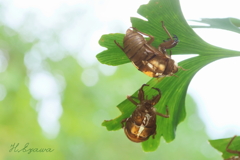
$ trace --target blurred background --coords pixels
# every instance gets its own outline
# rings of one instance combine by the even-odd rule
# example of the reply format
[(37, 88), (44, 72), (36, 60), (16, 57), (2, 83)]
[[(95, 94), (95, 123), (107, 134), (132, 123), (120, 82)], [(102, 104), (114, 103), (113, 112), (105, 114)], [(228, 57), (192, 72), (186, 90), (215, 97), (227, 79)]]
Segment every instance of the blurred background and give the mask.
[[(239, 99), (240, 79), (238, 72), (240, 58), (230, 58), (217, 61), (203, 68), (194, 78), (189, 87), (186, 102), (187, 117), (184, 122), (180, 123), (176, 132), (176, 139), (170, 143), (166, 143), (162, 138), (160, 147), (154, 152), (150, 153), (143, 152), (140, 144), (130, 142), (125, 136), (122, 130), (110, 132), (100, 125), (103, 121), (118, 117), (120, 113), (116, 106), (128, 95), (139, 89), (142, 84), (151, 79), (135, 69), (130, 63), (116, 67), (100, 64), (94, 56), (105, 49), (97, 44), (102, 34), (117, 33), (125, 33), (126, 29), (131, 26), (130, 17), (140, 17), (136, 12), (140, 5), (148, 3), (148, 0), (129, 1), (125, 0), (120, 1), (108, 0), (51, 0), (20, 0), (0, 0), (0, 152), (0, 159), (6, 160), (25, 159), (39, 160), (46, 159), (70, 160), (81, 159), (105, 160), (112, 159), (129, 159), (148, 160), (152, 159), (203, 160), (221, 160), (221, 154), (210, 146), (207, 140), (229, 137), (240, 133), (239, 109), (240, 105)], [(189, 21), (204, 18), (219, 18), (232, 17), (240, 19), (239, 10), (239, 0), (222, 1), (216, 0), (180, 0), (182, 10), (189, 24), (200, 24)], [(193, 29), (206, 41), (214, 45), (229, 49), (240, 50), (240, 38), (239, 34), (218, 29)], [(10, 145), (19, 143), (19, 150), (23, 148), (25, 144), (29, 142), (29, 148), (52, 148), (54, 152), (35, 153), (19, 152), (9, 152)], [(183, 56), (174, 56), (173, 59), (180, 61), (189, 57)]]

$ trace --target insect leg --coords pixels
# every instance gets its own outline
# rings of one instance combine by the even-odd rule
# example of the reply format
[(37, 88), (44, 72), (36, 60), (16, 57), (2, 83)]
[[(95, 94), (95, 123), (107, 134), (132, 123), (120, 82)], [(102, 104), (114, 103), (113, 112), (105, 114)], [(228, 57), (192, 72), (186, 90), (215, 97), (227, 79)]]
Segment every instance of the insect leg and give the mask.
[(162, 117), (169, 118), (169, 113), (168, 106), (166, 106), (166, 110), (167, 114), (165, 115), (161, 113), (157, 112), (155, 112), (156, 114), (157, 115)]
[(178, 39), (176, 35), (175, 34), (173, 38), (171, 35), (164, 25), (164, 23), (165, 22), (161, 21), (162, 22), (162, 26), (166, 33), (167, 33), (169, 37), (170, 38), (159, 45), (158, 50), (160, 50), (164, 53), (166, 53), (166, 49), (168, 49), (172, 48), (177, 45), (178, 41)]
[(157, 132), (156, 133), (156, 129), (152, 135), (153, 140), (154, 139)]
[(172, 74), (170, 75), (178, 78), (178, 76), (174, 74)]
[(161, 93), (160, 89), (152, 87), (152, 89), (153, 89), (157, 90), (159, 94), (153, 97), (153, 99), (151, 101), (153, 105), (157, 104), (161, 97)]
[(179, 66), (178, 67), (178, 68), (184, 71), (190, 70), (188, 69), (184, 69), (183, 67)]
[(135, 105), (137, 106), (139, 104), (137, 102), (133, 100), (131, 96), (127, 96), (127, 99)]
[(227, 146), (226, 149), (227, 152), (236, 154), (240, 154), (240, 151), (233, 150), (229, 149), (229, 145), (230, 146), (232, 142), (237, 136), (235, 135), (230, 141)]
[(138, 97), (140, 101), (140, 102), (144, 100), (144, 94), (143, 87), (146, 86), (150, 86), (146, 84), (143, 84), (141, 88), (140, 88), (138, 93)]
[[(171, 35), (166, 28), (163, 21), (161, 21), (162, 25), (163, 28), (168, 35), (170, 39), (170, 40), (174, 40), (173, 39)], [(175, 34), (174, 38), (176, 36)]]
[(123, 128), (124, 128), (124, 124), (127, 120), (129, 118), (126, 118), (121, 121), (122, 127)]
[(124, 51), (123, 47), (118, 43), (117, 44), (116, 40), (114, 40), (115, 44), (121, 49)]
[(170, 49), (170, 55), (169, 53), (170, 59), (172, 55), (172, 51)]

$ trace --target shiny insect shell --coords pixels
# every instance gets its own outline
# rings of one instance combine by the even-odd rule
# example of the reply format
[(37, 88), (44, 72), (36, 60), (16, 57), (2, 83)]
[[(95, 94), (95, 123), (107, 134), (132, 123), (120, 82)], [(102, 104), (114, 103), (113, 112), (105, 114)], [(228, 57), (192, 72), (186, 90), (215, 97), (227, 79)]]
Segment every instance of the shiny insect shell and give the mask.
[[(114, 41), (118, 47), (122, 49), (123, 51), (132, 62), (138, 70), (139, 70), (149, 76), (159, 78), (157, 77), (171, 76), (178, 71), (178, 68), (180, 68), (171, 57), (171, 53), (170, 55), (167, 54), (166, 49), (168, 49), (172, 48), (177, 45), (178, 41), (178, 39), (176, 35), (175, 34), (173, 38), (164, 25), (163, 20), (162, 22), (162, 26), (166, 33), (168, 34), (169, 38), (168, 40), (164, 40), (164, 42), (159, 45), (158, 49), (157, 49), (150, 44), (154, 41), (154, 37), (145, 33), (140, 32), (140, 31), (135, 28), (128, 29), (124, 38), (123, 43), (123, 47), (115, 41)], [(150, 37), (150, 38), (147, 42), (146, 39), (141, 35), (144, 35)]]
[(234, 156), (230, 158), (224, 160), (240, 160), (240, 151), (234, 150), (229, 149), (229, 147), (233, 141), (237, 136), (234, 136), (230, 141), (227, 146), (226, 149), (227, 152), (235, 154), (238, 154), (238, 156)]
[(156, 115), (161, 116), (167, 118), (169, 117), (168, 109), (166, 105), (166, 110), (167, 114), (165, 115), (161, 113), (158, 113), (154, 107), (155, 104), (157, 104), (161, 97), (161, 93), (159, 89), (151, 87), (157, 91), (158, 91), (158, 95), (154, 96), (151, 100), (145, 99), (143, 88), (145, 86), (149, 86), (145, 84), (139, 89), (138, 96), (139, 101), (140, 99), (140, 104), (133, 100), (134, 97), (127, 96), (128, 100), (132, 102), (133, 104), (137, 106), (137, 107), (130, 117), (122, 120), (122, 126), (126, 135), (129, 139), (130, 140), (134, 142), (142, 142), (147, 140), (151, 135), (155, 136), (156, 132)]

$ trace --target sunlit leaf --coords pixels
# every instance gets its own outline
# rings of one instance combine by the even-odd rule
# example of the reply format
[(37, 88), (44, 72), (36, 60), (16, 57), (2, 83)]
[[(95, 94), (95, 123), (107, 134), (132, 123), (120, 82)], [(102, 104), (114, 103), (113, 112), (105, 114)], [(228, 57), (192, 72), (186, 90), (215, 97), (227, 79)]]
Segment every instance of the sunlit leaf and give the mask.
[[(223, 154), (222, 157), (225, 159), (235, 156), (238, 156), (238, 154), (236, 154), (230, 153), (226, 151), (226, 148), (232, 138), (231, 136), (231, 138), (221, 139), (213, 140), (209, 140), (209, 141), (212, 146)], [(240, 136), (237, 137), (233, 140), (231, 144), (228, 148), (235, 151), (239, 151), (240, 153)]]
[(240, 29), (237, 27), (240, 27), (240, 20), (235, 18), (220, 18), (222, 19), (218, 18), (204, 18), (200, 21), (194, 20), (192, 21), (198, 22), (205, 23), (209, 25), (210, 26), (205, 26), (195, 25), (190, 27), (195, 28), (214, 28), (227, 30), (232, 31), (238, 33), (240, 33)]
[(124, 37), (124, 34), (121, 34), (117, 33), (115, 34), (103, 35), (99, 41), (99, 44), (104, 47), (108, 48), (108, 50), (106, 50), (97, 55), (98, 60), (103, 63), (106, 64), (115, 66), (118, 65), (130, 62), (130, 61), (127, 57), (122, 51), (120, 48), (116, 47), (116, 43), (115, 45), (114, 41), (115, 40), (119, 42), (122, 42)]
[[(169, 142), (175, 138), (175, 132), (178, 124), (183, 121), (186, 115), (185, 110), (185, 99), (188, 86), (194, 75), (203, 67), (212, 62), (222, 58), (238, 56), (240, 55), (238, 51), (233, 51), (217, 47), (211, 45), (202, 40), (192, 29), (187, 23), (182, 14), (179, 2), (178, 0), (151, 0), (148, 4), (140, 6), (137, 12), (148, 20), (148, 21), (136, 18), (131, 18), (132, 26), (143, 32), (154, 36), (155, 40), (152, 45), (156, 47), (165, 39), (168, 38), (161, 26), (161, 21), (164, 21), (165, 25), (171, 34), (176, 34), (180, 41), (178, 45), (172, 49), (171, 48), (173, 54), (196, 54), (199, 56), (180, 62), (179, 66), (189, 70), (185, 71), (180, 70), (176, 75), (179, 77), (169, 77), (157, 79), (152, 79), (147, 83), (152, 87), (156, 87), (162, 90), (162, 97), (159, 103), (155, 106), (160, 113), (165, 113), (165, 106), (168, 105), (170, 112), (170, 118), (166, 118), (158, 117), (157, 122), (157, 134), (154, 139), (150, 138), (146, 141), (142, 143), (143, 149), (146, 151), (152, 151), (156, 150), (160, 143), (160, 137), (163, 136), (166, 141)], [(107, 35), (103, 35), (98, 43), (107, 49), (96, 56), (101, 63), (115, 66), (130, 62), (126, 55), (122, 51), (119, 47), (115, 45), (114, 40), (115, 40), (122, 45), (124, 34), (111, 34)], [(102, 125), (107, 127), (108, 130), (117, 130), (121, 128), (121, 120), (130, 116), (136, 107), (129, 100), (125, 100), (117, 106), (122, 113), (120, 116), (112, 120), (104, 121)], [(154, 94), (148, 87), (145, 94), (150, 96)], [(132, 95), (136, 96), (137, 91)], [(135, 72), (138, 72), (137, 68)]]

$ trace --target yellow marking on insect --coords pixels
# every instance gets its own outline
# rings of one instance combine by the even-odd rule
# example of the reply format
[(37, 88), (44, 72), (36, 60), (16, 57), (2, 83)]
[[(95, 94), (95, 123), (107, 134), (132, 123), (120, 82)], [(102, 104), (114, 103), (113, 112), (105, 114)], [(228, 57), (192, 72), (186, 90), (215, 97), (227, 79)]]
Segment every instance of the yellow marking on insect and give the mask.
[(151, 77), (155, 76), (154, 75), (154, 72), (150, 71), (142, 71), (143, 73)]
[(165, 64), (159, 64), (159, 70), (164, 71), (166, 67)]

